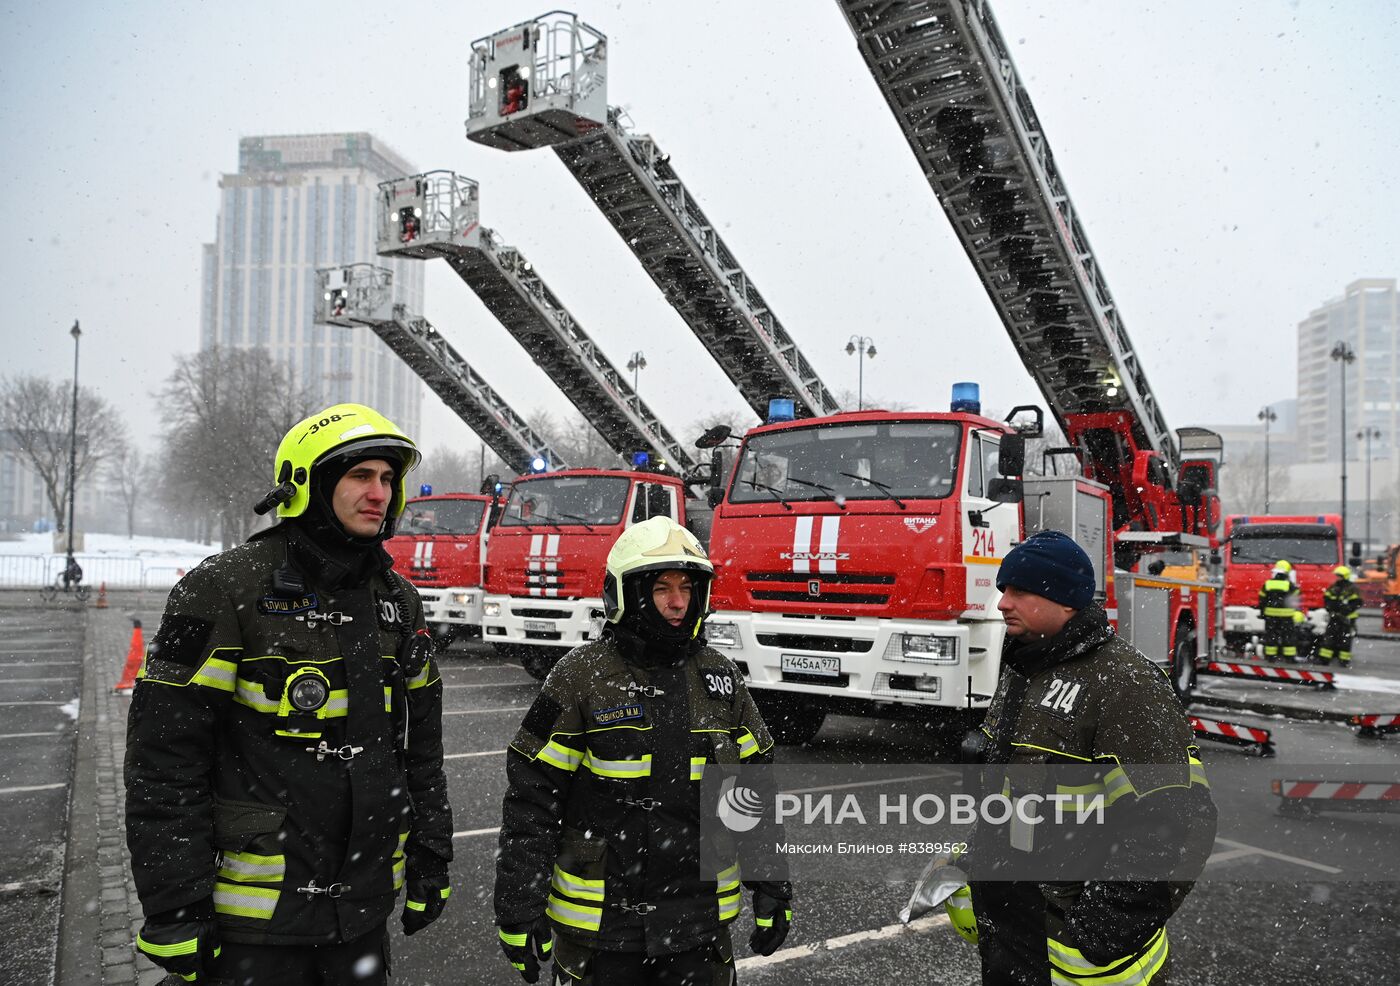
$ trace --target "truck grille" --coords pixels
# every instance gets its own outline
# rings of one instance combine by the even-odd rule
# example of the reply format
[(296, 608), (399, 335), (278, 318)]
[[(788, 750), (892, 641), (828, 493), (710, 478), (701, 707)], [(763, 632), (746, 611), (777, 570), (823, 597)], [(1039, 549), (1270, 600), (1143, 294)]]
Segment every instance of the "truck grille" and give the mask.
[[(778, 572), (752, 572), (746, 574), (750, 596), (755, 601), (823, 603), (841, 605), (885, 605), (889, 599), (889, 591), (880, 591), (881, 587), (895, 585), (896, 579), (894, 574), (843, 573), (809, 573), (782, 571)], [(819, 584), (818, 592), (812, 593), (809, 588), (812, 581)]]
[(512, 615), (523, 618), (558, 619), (567, 619), (571, 613), (567, 610), (539, 607), (519, 607), (511, 606)]
[(761, 645), (778, 648), (817, 651), (831, 653), (862, 653), (869, 652), (873, 645), (873, 641), (841, 637), (830, 637), (805, 634), (783, 633), (759, 633), (756, 638)]

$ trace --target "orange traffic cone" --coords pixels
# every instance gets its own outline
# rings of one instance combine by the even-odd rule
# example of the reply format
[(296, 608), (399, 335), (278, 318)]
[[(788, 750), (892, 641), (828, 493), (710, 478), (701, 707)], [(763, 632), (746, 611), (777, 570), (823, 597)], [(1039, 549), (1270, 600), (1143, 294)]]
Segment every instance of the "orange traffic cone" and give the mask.
[(106, 592), (105, 580), (100, 583), (98, 595), (95, 604), (95, 608), (102, 609), (108, 608), (108, 602)]
[(137, 675), (144, 660), (144, 646), (142, 625), (139, 619), (133, 619), (133, 633), (126, 658), (124, 671), (120, 680), (114, 687), (114, 691), (128, 691), (134, 689)]

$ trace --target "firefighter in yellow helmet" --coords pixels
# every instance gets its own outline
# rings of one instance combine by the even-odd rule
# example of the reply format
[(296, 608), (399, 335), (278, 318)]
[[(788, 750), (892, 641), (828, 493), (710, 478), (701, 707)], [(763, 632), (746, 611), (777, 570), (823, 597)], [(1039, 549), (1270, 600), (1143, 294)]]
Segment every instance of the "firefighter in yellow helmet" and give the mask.
[(1279, 560), (1258, 592), (1258, 607), (1264, 624), (1263, 646), (1266, 659), (1296, 660), (1298, 655), (1296, 626), (1301, 615), (1297, 605), (1297, 590), (1296, 577), (1288, 560)]
[(388, 965), (386, 920), (405, 886), (404, 931), (411, 935), (438, 917), (447, 899), (452, 825), (442, 764), (440, 683), (416, 590), (395, 572), (382, 545), (404, 509), (406, 475), (420, 459), (413, 442), (381, 414), (362, 405), (340, 403), (295, 424), (280, 444), (273, 469), (275, 488), (253, 509), (276, 512), (281, 522), (192, 569), (172, 590), (129, 711), (126, 769), (128, 847), (145, 920), (136, 944), (152, 961), (191, 983), (386, 983)]
[(1324, 604), (1327, 615), (1327, 624), (1324, 637), (1317, 651), (1318, 662), (1327, 665), (1335, 656), (1342, 666), (1349, 666), (1352, 655), (1351, 649), (1355, 636), (1356, 621), (1362, 604), (1362, 596), (1353, 581), (1353, 574), (1349, 566), (1341, 565), (1334, 569), (1335, 582), (1324, 591)]
[[(705, 765), (770, 763), (773, 741), (735, 665), (701, 637), (714, 569), (694, 535), (666, 517), (655, 517), (624, 530), (608, 554), (603, 601), (608, 625), (601, 639), (574, 649), (555, 665), (507, 751), (508, 788), (504, 801), (494, 895), (498, 934), (507, 958), (527, 982), (537, 982), (540, 962), (553, 959), (555, 984), (728, 983), (734, 980), (729, 927), (740, 911), (740, 879), (735, 866), (700, 878), (700, 777)], [(770, 955), (784, 941), (792, 917), (788, 882), (749, 882), (756, 922), (749, 944), (756, 953)]]

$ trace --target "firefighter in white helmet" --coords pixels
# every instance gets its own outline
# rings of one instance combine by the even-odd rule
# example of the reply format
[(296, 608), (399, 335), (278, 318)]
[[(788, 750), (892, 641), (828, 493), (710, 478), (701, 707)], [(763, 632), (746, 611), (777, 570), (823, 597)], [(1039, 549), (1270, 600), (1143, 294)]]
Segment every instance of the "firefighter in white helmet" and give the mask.
[[(734, 980), (729, 927), (740, 911), (740, 880), (734, 867), (700, 878), (700, 778), (705, 765), (770, 763), (773, 741), (735, 665), (701, 637), (714, 569), (696, 537), (667, 517), (655, 517), (626, 529), (609, 552), (603, 599), (608, 625), (603, 638), (570, 651), (553, 669), (507, 751), (508, 789), (504, 801), (494, 898), (499, 937), (507, 958), (527, 982), (537, 982), (540, 962), (553, 959), (556, 984), (616, 984), (662, 982), (720, 983)], [(756, 923), (749, 945), (758, 954), (771, 954), (785, 939), (791, 918), (790, 887), (787, 882), (750, 882)]]

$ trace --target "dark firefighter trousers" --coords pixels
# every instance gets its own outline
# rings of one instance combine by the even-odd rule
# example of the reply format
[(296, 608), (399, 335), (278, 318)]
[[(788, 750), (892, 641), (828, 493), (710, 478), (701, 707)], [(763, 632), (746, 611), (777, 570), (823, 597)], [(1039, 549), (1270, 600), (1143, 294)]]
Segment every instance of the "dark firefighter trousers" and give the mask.
[(1263, 643), (1265, 657), (1281, 657), (1288, 659), (1296, 659), (1298, 652), (1294, 620), (1290, 617), (1279, 617), (1265, 616), (1264, 621)]
[(1347, 617), (1330, 616), (1328, 621), (1323, 640), (1317, 652), (1319, 662), (1328, 664), (1335, 655), (1342, 664), (1349, 664), (1355, 635), (1355, 623)]
[(223, 942), (213, 975), (202, 980), (212, 986), (347, 986), (387, 986), (389, 971), (389, 940), (385, 927), (381, 927), (349, 942), (314, 946), (304, 945), (253, 945)]

